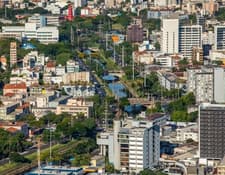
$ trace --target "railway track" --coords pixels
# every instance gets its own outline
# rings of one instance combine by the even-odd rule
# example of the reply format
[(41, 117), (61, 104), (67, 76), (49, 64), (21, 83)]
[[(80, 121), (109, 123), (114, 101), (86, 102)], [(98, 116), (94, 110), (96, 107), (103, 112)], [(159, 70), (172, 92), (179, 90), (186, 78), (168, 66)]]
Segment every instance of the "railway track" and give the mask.
[[(35, 161), (31, 161), (33, 162), (29, 164), (19, 164), (14, 167), (4, 171), (0, 172), (1, 175), (22, 175), (26, 172), (27, 172), (32, 169), (36, 168), (38, 166), (38, 162), (37, 160), (33, 160)], [(53, 152), (53, 153), (56, 152), (60, 155), (62, 155), (66, 153), (72, 149), (78, 144), (82, 141), (75, 141), (77, 142), (68, 143), (70, 144), (62, 145), (64, 146), (60, 148), (56, 148)], [(44, 163), (43, 161), (42, 163)]]

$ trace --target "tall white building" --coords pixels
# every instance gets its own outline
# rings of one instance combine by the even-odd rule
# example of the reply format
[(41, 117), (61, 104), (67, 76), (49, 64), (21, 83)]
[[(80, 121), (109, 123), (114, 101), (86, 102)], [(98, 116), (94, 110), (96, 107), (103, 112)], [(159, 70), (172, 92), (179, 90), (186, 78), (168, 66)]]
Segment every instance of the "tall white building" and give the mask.
[(179, 52), (180, 52), (185, 56), (183, 57), (191, 58), (192, 54), (192, 50), (194, 46), (195, 47), (201, 48), (202, 46), (202, 26), (198, 25), (190, 25), (186, 26), (180, 26), (179, 33)]
[(121, 170), (123, 172), (130, 173), (134, 172), (137, 173), (144, 169), (153, 167), (158, 165), (160, 156), (160, 129), (156, 122), (148, 120), (127, 120), (126, 122), (122, 121), (114, 120), (114, 127), (113, 131), (100, 133), (97, 138), (97, 143), (100, 147), (101, 153), (102, 155), (106, 155), (108, 153), (109, 162), (114, 164), (115, 169)]
[(42, 43), (48, 44), (49, 43), (54, 43), (58, 42), (59, 38), (59, 32), (57, 27), (53, 26), (37, 27), (37, 24), (35, 23), (25, 23), (25, 26), (3, 26), (2, 29), (2, 33), (8, 33), (17, 34), (21, 34), (22, 36), (23, 37), (28, 39), (36, 39)]
[(214, 101), (218, 103), (225, 103), (225, 71), (224, 69), (220, 67), (221, 68), (214, 68)]
[(178, 49), (179, 43), (179, 18), (177, 17), (167, 17), (169, 18), (164, 18), (162, 21), (162, 29), (161, 27), (162, 33), (162, 39), (161, 43), (162, 47), (162, 52), (171, 54), (180, 52), (179, 51), (179, 47)]
[(216, 67), (215, 68), (209, 67), (201, 67), (203, 68), (193, 69), (188, 69), (187, 72), (187, 88), (188, 92), (192, 92), (195, 94), (197, 103), (208, 102), (225, 103), (225, 72), (224, 68)]
[(215, 34), (214, 40), (214, 44), (215, 50), (225, 50), (225, 25), (221, 25), (219, 26), (214, 26), (214, 36)]

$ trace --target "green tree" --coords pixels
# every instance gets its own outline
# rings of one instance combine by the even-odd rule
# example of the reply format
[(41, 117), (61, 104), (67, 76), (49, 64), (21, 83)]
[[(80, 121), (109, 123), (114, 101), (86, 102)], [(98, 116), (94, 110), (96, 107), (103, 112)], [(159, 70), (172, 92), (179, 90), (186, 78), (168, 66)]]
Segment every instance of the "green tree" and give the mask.
[(15, 152), (11, 152), (9, 156), (10, 161), (18, 163), (30, 163), (31, 161), (23, 156), (24, 155), (20, 155), (20, 154)]

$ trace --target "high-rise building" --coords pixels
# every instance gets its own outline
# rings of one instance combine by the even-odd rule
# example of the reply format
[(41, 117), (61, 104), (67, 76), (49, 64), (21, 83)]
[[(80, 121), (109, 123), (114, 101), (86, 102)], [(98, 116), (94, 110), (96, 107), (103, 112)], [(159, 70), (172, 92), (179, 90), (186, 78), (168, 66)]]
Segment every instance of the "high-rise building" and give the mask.
[(225, 25), (221, 25), (219, 26), (214, 26), (214, 36), (215, 34), (214, 39), (214, 44), (215, 50), (225, 50)]
[(100, 147), (101, 155), (108, 155), (109, 161), (111, 163), (114, 165), (115, 169), (120, 170), (123, 172), (130, 173), (134, 172), (137, 173), (146, 168), (152, 168), (158, 165), (159, 160), (160, 156), (160, 131), (159, 126), (156, 120), (141, 120), (128, 120), (124, 121), (114, 120), (114, 124), (113, 131), (103, 132), (98, 135), (97, 139), (97, 143)]
[(193, 92), (196, 97), (196, 101), (197, 103), (208, 102), (225, 103), (225, 69), (220, 67), (204, 67), (203, 65), (203, 67), (195, 69), (188, 69), (187, 72), (187, 91), (189, 92)]
[(179, 31), (179, 52), (180, 52), (185, 56), (183, 57), (191, 58), (192, 54), (192, 51), (193, 47), (202, 47), (202, 27), (199, 25), (189, 25), (185, 26), (180, 26)]
[(196, 103), (207, 102), (212, 102), (213, 100), (213, 68), (209, 67), (201, 67), (203, 68), (189, 69), (187, 71), (187, 91), (189, 92), (193, 92), (196, 98)]
[(163, 19), (162, 22), (162, 26), (161, 30), (162, 30), (162, 39), (161, 43), (162, 47), (161, 47), (162, 52), (171, 54), (180, 52), (179, 51), (179, 47), (178, 49), (179, 43), (179, 20), (177, 16), (170, 16), (168, 17)]
[(205, 18), (203, 15), (196, 15), (197, 25), (203, 26), (202, 27), (202, 31), (205, 32), (206, 19)]
[(225, 105), (223, 104), (214, 104), (204, 103), (199, 106), (199, 148), (200, 158), (203, 159), (221, 159), (224, 157), (225, 153)]
[(225, 103), (225, 72), (224, 68), (218, 67), (219, 68), (214, 68), (214, 101), (217, 103)]
[(17, 43), (15, 42), (11, 42), (10, 45), (10, 67), (11, 67), (16, 64), (17, 64)]

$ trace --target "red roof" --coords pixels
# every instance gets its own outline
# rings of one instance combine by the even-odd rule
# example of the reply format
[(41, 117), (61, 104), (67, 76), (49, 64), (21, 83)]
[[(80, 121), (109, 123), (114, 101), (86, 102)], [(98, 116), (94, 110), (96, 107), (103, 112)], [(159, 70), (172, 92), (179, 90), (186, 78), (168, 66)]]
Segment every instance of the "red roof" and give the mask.
[(52, 68), (55, 67), (55, 62), (53, 61), (48, 61), (46, 65), (48, 68)]
[(13, 133), (17, 132), (19, 130), (13, 127), (8, 127), (10, 128), (6, 129), (6, 131)]
[(20, 83), (16, 84), (6, 84), (3, 89), (26, 89), (26, 84), (24, 83)]
[(16, 94), (14, 93), (6, 93), (5, 96), (12, 97)]
[(28, 103), (24, 103), (24, 104), (18, 107), (17, 109), (22, 109), (27, 108), (31, 105)]

